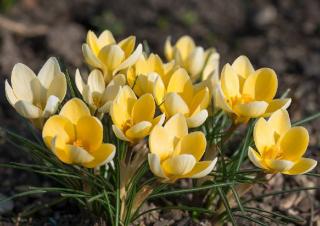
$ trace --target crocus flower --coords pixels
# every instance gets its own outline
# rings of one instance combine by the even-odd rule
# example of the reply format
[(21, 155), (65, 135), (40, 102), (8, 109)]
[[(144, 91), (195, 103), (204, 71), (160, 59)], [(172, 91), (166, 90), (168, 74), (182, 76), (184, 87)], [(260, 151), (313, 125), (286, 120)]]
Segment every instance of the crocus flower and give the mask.
[(317, 165), (317, 161), (307, 158), (302, 157), (306, 151), (309, 141), (308, 131), (304, 128), (300, 126), (292, 128), (287, 110), (279, 110), (272, 114), (268, 121), (261, 117), (257, 122), (254, 128), (254, 137), (255, 145), (258, 151), (258, 152), (250, 147), (248, 153), (249, 158), (254, 165), (265, 170), (270, 173), (280, 173), (292, 175), (308, 173)]
[(208, 117), (208, 113), (207, 109), (209, 102), (209, 89), (205, 87), (198, 89), (193, 85), (191, 80), (185, 69), (181, 68), (173, 73), (166, 88), (165, 93), (161, 89), (155, 90), (155, 95), (157, 102), (161, 103), (160, 108), (166, 115), (167, 119), (176, 114), (180, 113), (186, 117), (189, 129), (200, 126), (206, 119)]
[(89, 74), (86, 84), (83, 80), (79, 70), (76, 71), (75, 79), (77, 87), (83, 98), (90, 108), (92, 113), (94, 112), (102, 117), (104, 113), (109, 112), (110, 107), (113, 101), (117, 95), (119, 91), (121, 86), (125, 85), (126, 81), (125, 76), (121, 74), (115, 75), (111, 81), (106, 85), (102, 72), (99, 70), (95, 69)]
[(261, 68), (255, 71), (248, 58), (244, 56), (240, 56), (234, 61), (232, 65), (228, 64), (225, 65), (221, 73), (221, 77), (220, 81), (216, 86), (214, 96), (216, 105), (227, 112), (233, 113), (236, 118), (236, 122), (246, 122), (251, 118), (255, 118), (263, 116), (265, 117), (279, 109), (285, 109), (291, 104), (291, 99), (274, 99), (278, 86), (277, 74), (271, 68)]
[(170, 38), (167, 38), (165, 45), (165, 55), (168, 60), (175, 60), (176, 64), (177, 64), (186, 69), (193, 81), (199, 80), (199, 78), (203, 81), (208, 79), (216, 81), (218, 80), (219, 66), (219, 55), (214, 48), (212, 48), (205, 50), (200, 46), (196, 46), (194, 40), (189, 36), (182, 36), (176, 43), (173, 47), (171, 43)]
[(162, 124), (164, 120), (164, 115), (161, 115), (155, 118), (154, 117), (156, 109), (154, 99), (152, 95), (148, 93), (143, 95), (138, 99), (132, 89), (128, 86), (123, 86), (120, 90), (110, 109), (110, 113), (112, 120), (114, 124), (112, 127), (115, 134), (119, 139), (133, 143), (138, 141), (149, 135), (150, 131), (154, 125), (158, 124)]
[(7, 99), (10, 103), (20, 115), (31, 120), (38, 128), (42, 128), (44, 120), (57, 111), (59, 104), (65, 97), (67, 88), (65, 76), (61, 71), (57, 59), (52, 57), (48, 59), (37, 75), (28, 67), (26, 65), (19, 63), (14, 66), (11, 76), (11, 87), (6, 79), (5, 84), (5, 91)]
[(90, 111), (83, 101), (77, 98), (73, 98), (66, 103), (62, 108), (59, 115), (55, 115), (49, 118), (45, 124), (43, 130), (42, 135), (45, 143), (48, 148), (51, 149), (58, 159), (67, 164), (76, 164), (81, 165), (87, 168), (93, 168), (107, 163), (111, 161), (115, 154), (115, 147), (113, 144), (103, 143), (103, 124), (95, 117), (91, 116)]
[(82, 47), (83, 54), (85, 59), (88, 64), (95, 68), (99, 68), (103, 71), (104, 77), (106, 82), (110, 81), (114, 75), (118, 73), (119, 71), (124, 70), (133, 65), (139, 58), (142, 52), (142, 46), (140, 43), (134, 51), (136, 39), (133, 35), (117, 43), (114, 38), (111, 32), (106, 30), (98, 37), (91, 31), (88, 32), (87, 37), (87, 41)]
[(206, 149), (206, 139), (203, 133), (199, 131), (190, 133), (188, 135), (188, 127), (184, 116), (180, 114), (176, 114), (168, 120), (164, 126), (156, 125), (151, 132), (149, 138), (149, 147), (151, 152), (148, 156), (149, 166), (154, 175), (158, 176), (165, 182), (173, 182), (181, 178), (200, 178), (209, 174), (215, 166), (217, 159), (216, 157), (213, 161), (200, 161)]

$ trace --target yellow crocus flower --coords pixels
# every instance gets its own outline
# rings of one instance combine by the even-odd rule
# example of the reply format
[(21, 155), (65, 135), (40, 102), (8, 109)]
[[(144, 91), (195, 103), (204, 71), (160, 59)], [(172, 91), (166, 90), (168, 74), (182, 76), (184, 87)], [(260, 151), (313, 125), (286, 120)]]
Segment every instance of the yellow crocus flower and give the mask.
[(6, 79), (5, 84), (5, 91), (7, 99), (17, 112), (24, 117), (30, 119), (39, 129), (42, 128), (44, 120), (57, 111), (59, 104), (64, 98), (66, 94), (67, 88), (65, 75), (61, 71), (57, 59), (53, 57), (50, 57), (40, 70), (37, 76), (35, 74), (30, 68), (23, 64), (19, 63), (14, 66), (11, 75), (11, 87)]
[(306, 151), (309, 141), (308, 131), (304, 128), (300, 126), (292, 128), (287, 110), (279, 110), (272, 114), (268, 121), (261, 117), (257, 122), (254, 128), (254, 137), (255, 145), (258, 151), (258, 152), (250, 147), (248, 153), (249, 158), (254, 165), (265, 170), (270, 173), (280, 173), (292, 175), (308, 173), (317, 165), (317, 161), (309, 158), (304, 158), (302, 157)]
[(184, 116), (180, 114), (176, 114), (168, 120), (164, 126), (156, 125), (151, 132), (149, 138), (149, 147), (151, 152), (148, 156), (149, 165), (152, 172), (159, 177), (165, 182), (171, 183), (181, 178), (200, 178), (209, 174), (213, 169), (217, 161), (217, 157), (212, 161), (200, 161), (206, 149), (206, 139), (203, 133), (199, 131), (190, 133), (188, 135), (188, 127)]
[(94, 112), (102, 118), (103, 114), (109, 112), (110, 107), (113, 101), (117, 95), (120, 89), (120, 87), (126, 84), (126, 77), (122, 74), (115, 75), (111, 81), (106, 85), (102, 72), (100, 70), (94, 69), (89, 75), (86, 84), (83, 80), (79, 70), (76, 71), (75, 80), (76, 85), (83, 98), (90, 108), (92, 113)]
[(86, 43), (82, 47), (83, 54), (86, 61), (92, 67), (101, 69), (103, 71), (105, 80), (107, 82), (111, 80), (113, 76), (119, 72), (119, 71), (124, 70), (133, 65), (139, 58), (142, 53), (142, 46), (140, 43), (134, 51), (136, 40), (135, 36), (131, 36), (117, 43), (114, 38), (112, 34), (109, 30), (104, 30), (98, 38), (92, 31), (88, 31)]
[(176, 64), (177, 64), (186, 69), (188, 73), (192, 79), (192, 81), (196, 81), (200, 78), (202, 81), (209, 80), (213, 82), (218, 80), (219, 66), (219, 55), (214, 48), (211, 48), (206, 50), (202, 47), (196, 45), (193, 39), (189, 36), (182, 36), (178, 40), (174, 46), (172, 46), (170, 38), (167, 38), (165, 45), (165, 55), (168, 61), (175, 60)]
[(193, 85), (191, 80), (188, 74), (185, 69), (179, 67), (172, 75), (164, 92), (162, 89), (155, 90), (155, 96), (157, 103), (161, 103), (159, 108), (165, 113), (167, 118), (169, 118), (175, 114), (180, 113), (185, 116), (188, 124), (188, 128), (192, 128), (200, 126), (205, 121), (208, 116), (208, 112), (206, 108), (208, 107), (210, 98), (209, 89), (205, 87), (198, 89)]
[(123, 86), (120, 90), (110, 109), (110, 113), (112, 120), (114, 124), (112, 127), (115, 134), (119, 139), (133, 143), (138, 141), (149, 135), (150, 131), (154, 125), (158, 124), (162, 124), (165, 119), (165, 115), (161, 115), (155, 118), (154, 117), (156, 108), (153, 96), (149, 93), (142, 95), (138, 100), (132, 89), (128, 86)]
[(111, 161), (115, 154), (115, 147), (113, 144), (103, 143), (103, 124), (95, 117), (91, 116), (90, 111), (83, 101), (77, 98), (73, 98), (66, 103), (62, 108), (59, 114), (51, 117), (48, 119), (43, 128), (42, 136), (47, 147), (52, 150), (59, 160), (67, 164), (76, 164), (81, 165), (87, 168), (93, 168), (107, 163)]
[(274, 99), (278, 86), (277, 74), (271, 68), (261, 68), (255, 71), (247, 56), (240, 56), (234, 61), (232, 65), (228, 64), (225, 65), (221, 73), (220, 82), (215, 87), (214, 98), (215, 96), (215, 104), (219, 107), (228, 112), (233, 113), (236, 117), (236, 122), (246, 122), (251, 118), (264, 117), (268, 116), (273, 112), (279, 109), (285, 109), (291, 104), (291, 99)]

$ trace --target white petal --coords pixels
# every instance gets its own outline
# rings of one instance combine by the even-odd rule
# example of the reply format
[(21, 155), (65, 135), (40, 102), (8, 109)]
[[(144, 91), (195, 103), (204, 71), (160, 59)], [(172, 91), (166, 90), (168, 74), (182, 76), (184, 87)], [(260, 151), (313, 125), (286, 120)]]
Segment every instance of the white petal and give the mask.
[(94, 158), (94, 157), (88, 153), (85, 149), (72, 145), (67, 145), (70, 154), (70, 158), (71, 158), (73, 163), (79, 163), (77, 164), (87, 163), (95, 159)]
[(114, 70), (113, 74), (115, 75), (116, 73), (117, 72), (123, 69), (125, 69), (131, 66), (138, 60), (142, 53), (142, 46), (143, 45), (139, 44), (134, 52), (124, 61)]
[(102, 64), (98, 58), (94, 54), (90, 48), (87, 44), (83, 44), (82, 47), (82, 51), (85, 59), (88, 64), (94, 67), (101, 68), (103, 67)]
[(265, 168), (260, 162), (262, 161), (259, 155), (253, 148), (249, 147), (248, 154), (248, 156), (250, 160), (256, 167), (264, 169)]
[(38, 74), (38, 78), (42, 85), (47, 89), (50, 87), (51, 82), (52, 82), (55, 75), (60, 72), (61, 74), (61, 72), (58, 61), (57, 60), (55, 57), (50, 57), (43, 66)]
[(223, 93), (220, 83), (219, 83), (214, 87), (214, 91), (213, 93), (216, 107), (218, 107), (228, 112), (232, 112), (232, 110), (226, 100), (226, 98), (224, 94)]
[(212, 171), (216, 165), (218, 159), (216, 157), (212, 162), (211, 160), (211, 164), (206, 168), (202, 171), (192, 175), (191, 178), (200, 178), (205, 176), (212, 172)]
[(130, 141), (124, 134), (116, 125), (112, 125), (113, 132), (115, 133), (116, 137), (117, 137), (122, 140), (126, 141)]
[(67, 84), (65, 76), (63, 73), (61, 73), (56, 75), (51, 83), (49, 88), (47, 92), (47, 97), (53, 95), (59, 98), (61, 102), (63, 100), (66, 94), (67, 90)]
[(204, 109), (188, 118), (185, 119), (187, 119), (187, 123), (189, 128), (194, 128), (199, 126), (203, 124), (207, 118), (208, 116), (208, 111), (205, 109)]
[(84, 82), (80, 73), (79, 69), (77, 69), (75, 75), (75, 83), (79, 92), (82, 94), (83, 92), (84, 87), (86, 86)]
[(15, 103), (14, 107), (19, 114), (26, 118), (30, 118), (31, 119), (36, 118), (40, 118), (42, 114), (42, 113), (41, 109), (24, 100), (20, 100)]
[(49, 116), (54, 114), (58, 109), (60, 101), (56, 96), (50, 96), (48, 99), (42, 116), (45, 118), (49, 117)]
[(163, 178), (167, 178), (164, 173), (161, 167), (160, 162), (160, 158), (155, 154), (148, 154), (148, 160), (150, 168), (150, 169), (152, 172), (154, 174), (159, 177)]
[(14, 93), (13, 90), (9, 84), (7, 80), (5, 80), (5, 91), (6, 97), (9, 103), (13, 106), (15, 106), (13, 105), (17, 102), (17, 98)]
[(88, 81), (87, 83), (89, 87), (91, 92), (97, 92), (101, 94), (104, 92), (105, 88), (105, 83), (103, 75), (101, 71), (96, 69), (89, 74)]

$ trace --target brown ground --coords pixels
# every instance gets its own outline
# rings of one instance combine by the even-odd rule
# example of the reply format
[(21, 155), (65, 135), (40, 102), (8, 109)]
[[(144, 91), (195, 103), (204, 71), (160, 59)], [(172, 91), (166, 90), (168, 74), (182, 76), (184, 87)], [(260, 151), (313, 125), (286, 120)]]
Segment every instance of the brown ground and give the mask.
[[(72, 74), (76, 67), (84, 67), (81, 51), (81, 45), (88, 29), (99, 30), (110, 28), (119, 39), (133, 33), (140, 41), (147, 40), (152, 50), (162, 53), (164, 39), (170, 34), (174, 40), (185, 33), (193, 36), (198, 43), (206, 47), (215, 46), (221, 54), (222, 63), (231, 62), (237, 55), (246, 54), (257, 67), (268, 66), (275, 69), (280, 79), (280, 94), (288, 88), (292, 89), (290, 95), (293, 99), (290, 111), (293, 118), (298, 119), (319, 111), (320, 75), (320, 0), (299, 1), (285, 0), (280, 1), (214, 0), (187, 0), (183, 1), (155, 0), (118, 1), (88, 0), (5, 0), (0, 3), (1, 10), (0, 21), (0, 88), (0, 125), (19, 131), (25, 130), (26, 126), (6, 101), (4, 93), (4, 79), (9, 77), (13, 65), (18, 62), (23, 62), (37, 71), (49, 56), (57, 56), (64, 60)], [(308, 193), (292, 194), (265, 200), (258, 205), (266, 209), (277, 210), (306, 218), (305, 225), (320, 225), (320, 206), (319, 201), (320, 191)], [(40, 185), (50, 183), (46, 179), (28, 173), (6, 169), (0, 169), (1, 186), (0, 193), (7, 196), (23, 189), (25, 184)], [(80, 222), (79, 218), (73, 217), (77, 209), (60, 206), (41, 210), (29, 225), (87, 225), (88, 222)], [(253, 195), (292, 186), (320, 185), (320, 180), (311, 179), (304, 176), (294, 178), (290, 177), (276, 176), (269, 185), (253, 188)], [(150, 225), (177, 225), (191, 225), (190, 217), (179, 211), (156, 214), (148, 219)], [(28, 156), (7, 145), (0, 145), (0, 162), (17, 161), (28, 161)], [(320, 123), (315, 121), (307, 126), (312, 135), (309, 155), (318, 158)], [(35, 203), (37, 199), (23, 198), (13, 202), (13, 209), (0, 216), (0, 221), (6, 222), (12, 213), (18, 213), (27, 205)]]

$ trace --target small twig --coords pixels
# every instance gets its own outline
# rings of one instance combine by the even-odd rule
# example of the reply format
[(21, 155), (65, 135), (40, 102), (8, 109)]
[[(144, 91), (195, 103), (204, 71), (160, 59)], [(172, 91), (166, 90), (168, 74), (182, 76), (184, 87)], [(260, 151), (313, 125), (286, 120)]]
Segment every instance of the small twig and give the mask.
[(15, 21), (0, 15), (0, 28), (2, 28), (14, 33), (18, 34), (22, 36), (28, 37), (32, 37), (44, 35), (48, 32), (49, 28), (47, 25), (29, 25)]

